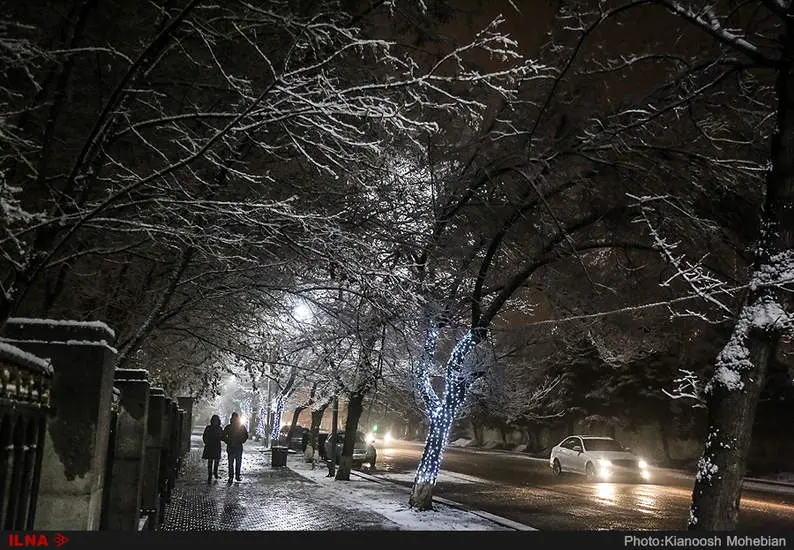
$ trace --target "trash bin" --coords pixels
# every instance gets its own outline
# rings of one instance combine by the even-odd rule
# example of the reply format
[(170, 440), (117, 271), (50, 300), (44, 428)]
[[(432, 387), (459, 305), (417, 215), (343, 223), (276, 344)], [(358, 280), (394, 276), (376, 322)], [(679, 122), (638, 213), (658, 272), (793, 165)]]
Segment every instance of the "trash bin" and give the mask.
[(280, 446), (272, 446), (271, 449), (271, 467), (275, 468), (278, 467), (287, 467), (287, 462), (288, 448)]

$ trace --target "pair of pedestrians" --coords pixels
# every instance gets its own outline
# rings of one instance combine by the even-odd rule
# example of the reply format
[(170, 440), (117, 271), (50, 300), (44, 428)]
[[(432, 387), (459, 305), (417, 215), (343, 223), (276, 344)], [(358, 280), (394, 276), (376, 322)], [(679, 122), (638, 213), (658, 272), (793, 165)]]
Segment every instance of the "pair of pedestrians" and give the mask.
[(221, 428), (221, 421), (219, 415), (212, 415), (210, 424), (206, 426), (202, 437), (204, 444), (202, 458), (207, 460), (207, 482), (211, 483), (213, 479), (219, 479), (218, 470), (221, 453), (221, 443), (225, 441), (229, 465), (228, 470), (228, 483), (231, 484), (234, 480), (241, 481), (241, 466), (243, 450), (243, 445), (248, 439), (248, 431), (237, 412), (233, 412), (229, 423), (225, 428)]

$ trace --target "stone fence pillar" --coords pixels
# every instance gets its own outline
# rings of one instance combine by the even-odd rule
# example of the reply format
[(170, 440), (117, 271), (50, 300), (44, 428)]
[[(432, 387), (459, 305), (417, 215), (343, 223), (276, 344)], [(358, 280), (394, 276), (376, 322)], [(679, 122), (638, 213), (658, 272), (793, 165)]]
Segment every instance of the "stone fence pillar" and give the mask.
[(141, 501), (142, 513), (148, 516), (147, 527), (151, 530), (159, 529), (160, 519), (160, 481), (161, 459), (163, 440), (163, 429), (166, 401), (164, 390), (160, 388), (150, 388), (149, 393), (149, 408), (148, 412), (143, 482)]
[(174, 451), (174, 441), (178, 439), (176, 406), (176, 402), (172, 397), (167, 397), (166, 402), (165, 425), (163, 447), (163, 452), (162, 487), (163, 505), (170, 503), (171, 499), (172, 489), (174, 485), (174, 474), (176, 458)]
[(185, 412), (185, 419), (183, 424), (182, 448), (181, 453), (185, 454), (189, 452), (191, 447), (191, 434), (193, 430), (193, 413), (194, 397), (181, 396), (183, 397), (177, 397), (178, 404)]
[(147, 370), (136, 369), (117, 369), (115, 373), (114, 385), (121, 391), (116, 438), (116, 451), (109, 486), (110, 495), (108, 499), (107, 530), (137, 531), (141, 512), (146, 453), (146, 443), (150, 390)]
[(116, 351), (112, 346), (116, 334), (102, 322), (80, 322), (34, 319), (10, 318), (2, 328), (0, 335), (5, 342), (37, 356), (50, 359), (53, 368), (52, 391), (52, 404), (54, 413), (47, 425), (44, 441), (40, 484), (34, 529), (47, 531), (64, 530), (89, 531), (98, 529), (101, 517), (105, 467), (108, 447), (113, 389), (113, 367)]
[(176, 437), (173, 443), (175, 458), (175, 478), (179, 476), (184, 460), (184, 435), (186, 418), (187, 416), (185, 411), (181, 408), (177, 408), (176, 420), (178, 439)]

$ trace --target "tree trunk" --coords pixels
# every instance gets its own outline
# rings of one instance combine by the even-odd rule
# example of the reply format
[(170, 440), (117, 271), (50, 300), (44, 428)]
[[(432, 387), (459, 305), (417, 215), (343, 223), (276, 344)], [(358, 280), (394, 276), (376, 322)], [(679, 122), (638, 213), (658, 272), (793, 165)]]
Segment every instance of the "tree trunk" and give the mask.
[(527, 430), (529, 438), (528, 449), (531, 452), (536, 452), (542, 450), (541, 446), (539, 430), (536, 426), (529, 426)]
[(297, 422), (301, 412), (307, 407), (302, 405), (301, 406), (295, 407), (290, 427), (287, 434), (287, 444), (288, 448), (291, 445), (293, 437), (294, 437), (297, 425)]
[(271, 430), (271, 440), (273, 445), (277, 445), (280, 444), (281, 419), (282, 418), (284, 403), (284, 397), (282, 393), (277, 399), (276, 407), (272, 417)]
[(261, 409), (259, 391), (255, 390), (253, 393), (251, 410), (252, 412), (251, 431), (253, 435), (254, 441), (260, 441), (259, 426), (262, 420), (260, 413), (260, 407)]
[(363, 406), (364, 394), (354, 394), (349, 397), (347, 417), (345, 427), (345, 436), (339, 463), (339, 467), (336, 473), (335, 479), (340, 480), (349, 481), (352, 467), (352, 457), (359, 420), (363, 412)]
[[(311, 416), (311, 423), (309, 443), (307, 447), (307, 454), (306, 459), (313, 459), (315, 451), (318, 447), (318, 440), (320, 425), (325, 411), (329, 404), (324, 404), (317, 409), (312, 411)], [(309, 455), (309, 449), (311, 449), (311, 455)]]
[(415, 440), (416, 436), (416, 421), (413, 416), (409, 416), (406, 422), (407, 422), (405, 435), (405, 439), (409, 441)]
[(475, 419), (472, 417), (469, 421), (469, 425), (470, 423), (472, 437), (475, 442), (478, 443), (477, 425)]
[[(268, 447), (271, 446), (272, 418), (272, 380), (270, 376), (268, 376), (267, 383), (267, 391), (265, 417), (264, 445)], [(268, 367), (269, 371), (270, 374), (270, 367)]]
[(413, 486), (409, 502), (409, 506), (418, 510), (423, 511), (432, 510), (432, 493), (435, 482), (425, 481), (427, 482), (415, 482)]
[[(773, 344), (762, 337), (760, 333), (753, 331), (747, 344), (751, 366), (739, 375), (742, 385), (741, 389), (721, 383), (712, 383), (709, 395), (709, 416), (705, 447), (698, 463), (688, 526), (690, 530), (722, 531), (735, 529), (738, 521), (739, 503), (756, 410)], [(725, 350), (730, 350), (736, 339), (732, 338)]]
[(664, 455), (667, 465), (672, 465), (672, 457), (670, 451), (669, 440), (669, 436), (666, 424), (666, 420), (660, 416), (658, 419), (658, 423), (660, 431), (660, 437)]
[[(781, 324), (785, 317), (791, 318), (794, 307), (794, 298), (781, 281), (794, 267), (794, 136), (794, 29), (787, 23), (781, 42), (782, 50), (776, 82), (777, 130), (771, 141), (770, 156), (771, 166), (766, 179), (766, 193), (761, 222), (762, 233), (754, 261), (751, 289), (730, 339), (718, 358), (717, 369), (708, 389), (709, 418), (704, 451), (699, 461), (688, 526), (692, 530), (733, 530), (737, 524), (742, 481), (744, 476), (756, 409), (768, 367), (783, 328)], [(787, 8), (787, 19), (794, 17), (794, 3)]]
[(444, 446), (452, 426), (452, 417), (443, 414), (435, 416), (431, 419), (423, 453), (416, 474), (409, 501), (409, 506), (418, 510), (432, 510), (432, 490), (435, 484)]
[(72, 262), (66, 262), (63, 263), (58, 271), (58, 275), (51, 285), (47, 285), (44, 298), (44, 302), (42, 306), (41, 317), (45, 318), (49, 316), (50, 309), (54, 306), (58, 298), (64, 289), (67, 276), (72, 267)]
[(328, 477), (334, 477), (335, 475), (336, 462), (337, 458), (337, 447), (336, 443), (338, 435), (338, 397), (334, 397), (332, 413), (332, 424), (330, 437), (331, 441), (330, 449), (331, 451), (330, 456), (326, 456), (329, 470)]

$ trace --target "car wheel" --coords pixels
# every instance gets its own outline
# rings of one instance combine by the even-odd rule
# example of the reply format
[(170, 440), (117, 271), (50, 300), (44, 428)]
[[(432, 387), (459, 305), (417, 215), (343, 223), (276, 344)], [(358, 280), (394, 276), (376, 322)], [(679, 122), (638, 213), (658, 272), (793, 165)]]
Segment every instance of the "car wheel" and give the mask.
[(594, 466), (592, 463), (588, 462), (586, 466), (585, 473), (587, 480), (591, 481), (595, 481), (597, 476), (596, 475), (596, 471)]
[(360, 469), (362, 466), (362, 462), (358, 461), (354, 461), (352, 465), (354, 469), (355, 468)]
[(554, 477), (559, 477), (563, 474), (562, 473), (561, 465), (558, 459), (554, 459), (552, 467), (552, 473)]

